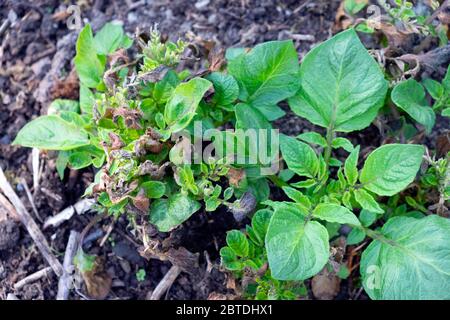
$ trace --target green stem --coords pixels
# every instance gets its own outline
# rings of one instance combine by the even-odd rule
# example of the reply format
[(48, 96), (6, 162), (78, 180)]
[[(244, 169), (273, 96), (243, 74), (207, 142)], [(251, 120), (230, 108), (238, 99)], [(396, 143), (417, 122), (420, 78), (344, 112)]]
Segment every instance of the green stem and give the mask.
[(327, 128), (326, 139), (327, 145), (324, 152), (324, 158), (326, 165), (326, 171), (330, 170), (329, 169), (329, 164), (331, 156), (332, 148), (332, 143), (334, 139), (335, 134), (333, 129), (334, 128), (331, 127)]
[(274, 175), (270, 175), (272, 176), (268, 176), (268, 177), (272, 183), (273, 182), (277, 187), (281, 188), (285, 186), (289, 186), (289, 184), (278, 177), (279, 176)]

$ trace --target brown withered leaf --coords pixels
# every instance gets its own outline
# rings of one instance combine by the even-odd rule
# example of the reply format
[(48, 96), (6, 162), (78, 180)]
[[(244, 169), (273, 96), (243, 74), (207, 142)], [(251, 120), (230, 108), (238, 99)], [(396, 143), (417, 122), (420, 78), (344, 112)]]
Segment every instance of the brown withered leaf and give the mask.
[[(115, 65), (119, 63), (117, 62), (121, 62), (125, 65), (129, 63), (129, 59), (126, 53), (126, 50), (122, 48), (113, 53), (108, 55), (108, 61), (110, 66), (114, 66)], [(118, 71), (117, 69), (116, 72)]]
[(208, 58), (209, 62), (209, 66), (208, 70), (211, 72), (221, 71), (220, 70), (225, 63), (225, 52), (223, 48), (219, 48), (215, 47), (209, 52)]
[(118, 117), (122, 117), (124, 119), (126, 127), (133, 129), (141, 129), (141, 125), (139, 124), (139, 120), (141, 119), (143, 115), (141, 111), (136, 109), (132, 109), (123, 107), (120, 107), (113, 109), (113, 121), (117, 123)]
[(94, 299), (101, 300), (106, 298), (111, 290), (112, 280), (104, 268), (104, 261), (100, 257), (96, 257), (92, 270), (83, 272), (81, 274), (86, 285), (88, 296)]
[(170, 164), (171, 163), (167, 162), (160, 166), (155, 164), (151, 161), (150, 160), (146, 160), (145, 162), (141, 164), (138, 168), (137, 175), (143, 176), (144, 175), (150, 175), (150, 177), (154, 180), (161, 180), (165, 175), (165, 170)]
[(229, 181), (229, 184), (234, 187), (239, 187), (240, 183), (246, 176), (245, 171), (241, 169), (230, 168), (227, 174), (227, 177)]
[(341, 1), (340, 5), (337, 10), (336, 13), (335, 18), (335, 22), (333, 26), (333, 32), (338, 32), (346, 29), (352, 25), (352, 19), (345, 11), (345, 1)]
[(118, 135), (112, 132), (108, 132), (110, 133), (108, 134), (111, 142), (111, 147), (110, 145), (111, 150), (117, 150), (122, 148), (126, 145), (124, 143)]
[(148, 213), (150, 205), (150, 200), (145, 194), (145, 190), (141, 188), (136, 197), (132, 198), (132, 202), (135, 207), (140, 211), (145, 214)]
[(169, 67), (162, 65), (161, 65), (156, 68), (155, 69), (145, 73), (140, 74), (137, 78), (145, 83), (155, 83), (162, 80), (170, 69)]
[(440, 158), (445, 157), (450, 151), (450, 131), (448, 131), (443, 134), (437, 137), (436, 144), (436, 149), (437, 157)]
[(151, 129), (150, 129), (135, 142), (134, 149), (136, 156), (140, 157), (145, 156), (148, 152), (152, 153), (157, 154), (161, 152), (163, 148), (163, 145), (159, 140), (161, 136), (155, 131)]
[(133, 181), (130, 183), (123, 186), (120, 185), (120, 183), (115, 184), (114, 181), (112, 181), (108, 183), (106, 187), (106, 191), (108, 194), (112, 203), (116, 204), (123, 200), (132, 192), (138, 187), (138, 181)]
[(338, 294), (340, 290), (340, 278), (333, 272), (329, 272), (326, 265), (323, 270), (312, 279), (311, 284), (312, 291), (315, 298), (321, 300), (331, 300), (335, 298)]

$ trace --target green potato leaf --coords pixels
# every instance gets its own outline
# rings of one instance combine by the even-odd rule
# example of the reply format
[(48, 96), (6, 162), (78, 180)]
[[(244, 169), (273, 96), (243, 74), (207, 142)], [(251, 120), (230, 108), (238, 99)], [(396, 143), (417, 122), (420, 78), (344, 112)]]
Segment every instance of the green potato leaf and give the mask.
[(66, 121), (55, 115), (50, 115), (48, 116), (42, 116), (26, 124), (19, 132), (13, 144), (28, 147), (34, 147), (39, 149), (52, 150), (69, 150), (89, 144), (88, 134), (73, 124)]
[(190, 122), (194, 117), (198, 106), (205, 93), (212, 85), (210, 81), (200, 78), (194, 78), (189, 81), (178, 85), (173, 92), (165, 107), (164, 116), (165, 122), (169, 125), (171, 132), (177, 132), (188, 126)]
[(93, 36), (91, 27), (88, 23), (81, 31), (77, 40), (76, 47), (76, 55), (74, 59), (75, 66), (81, 83), (87, 87), (94, 88), (98, 86), (102, 81), (102, 77), (105, 65), (97, 56), (97, 48)]
[(151, 199), (158, 199), (162, 197), (165, 194), (166, 190), (166, 186), (163, 182), (157, 181), (148, 181), (143, 183), (142, 183), (140, 187), (143, 188), (146, 196)]
[(301, 89), (295, 96), (289, 99), (289, 104), (292, 110), (298, 115), (317, 125), (336, 131), (348, 132), (365, 128), (372, 122), (383, 103), (387, 92), (388, 84), (378, 65), (363, 46), (354, 30), (351, 29), (340, 33), (310, 51), (305, 57), (300, 68)]
[(357, 181), (358, 177), (358, 170), (357, 166), (359, 155), (360, 146), (357, 146), (350, 154), (347, 158), (344, 164), (344, 173), (347, 180), (350, 185), (355, 185)]
[[(294, 95), (297, 91), (299, 87), (299, 80), (298, 76), (299, 66), (297, 53), (292, 41), (272, 41), (257, 45), (251, 50), (245, 53), (241, 53), (230, 61), (228, 67), (229, 73), (236, 78), (242, 91), (240, 95), (241, 100), (259, 109), (267, 117), (269, 109), (276, 106), (277, 103)], [(267, 118), (273, 121), (273, 114)]]
[(313, 217), (330, 222), (334, 223), (347, 224), (359, 226), (360, 223), (357, 217), (350, 210), (345, 207), (341, 206), (337, 204), (327, 203), (322, 203), (315, 208), (313, 212)]
[(319, 223), (314, 221), (306, 221), (304, 215), (293, 207), (289, 206), (280, 206), (274, 213), (270, 222), (266, 236), (266, 245), (267, 255), (272, 274), (275, 279), (282, 280), (304, 280), (320, 272), (327, 262), (329, 257), (329, 239), (327, 229)]
[(289, 169), (301, 176), (306, 176), (312, 178), (316, 176), (318, 172), (319, 168), (319, 161), (315, 152), (310, 146), (294, 138), (284, 135), (280, 135), (280, 146), (282, 155)]
[(94, 38), (94, 41), (97, 52), (99, 54), (107, 55), (116, 51), (123, 43), (124, 33), (122, 25), (115, 23), (108, 22), (97, 32)]
[(384, 211), (379, 205), (375, 199), (369, 193), (363, 189), (357, 189), (355, 190), (354, 191), (354, 196), (356, 201), (360, 204), (363, 209), (376, 213), (384, 213)]
[(162, 232), (168, 232), (177, 227), (189, 218), (194, 213), (199, 210), (201, 206), (200, 203), (185, 195), (179, 193), (171, 196), (167, 199), (157, 199), (151, 204), (150, 211), (150, 221)]
[(366, 249), (362, 255), (360, 270), (362, 276), (364, 288), (372, 299), (383, 300), (411, 300), (450, 299), (450, 220), (434, 215), (419, 219), (404, 217), (395, 217), (388, 220), (381, 230), (384, 237), (379, 240), (374, 240)]
[(232, 230), (227, 233), (226, 241), (229, 248), (230, 247), (234, 252), (237, 256), (243, 257), (247, 257), (249, 253), (249, 243), (245, 235), (241, 232), (237, 230)]
[(218, 72), (213, 72), (206, 78), (213, 83), (215, 92), (213, 98), (213, 102), (219, 105), (224, 106), (231, 104), (238, 98), (239, 92), (239, 86), (237, 82), (233, 76), (224, 73)]
[(323, 136), (316, 132), (306, 132), (297, 136), (297, 138), (310, 144), (313, 144), (318, 145), (322, 147), (326, 147), (327, 146), (327, 142), (325, 138)]
[(360, 175), (360, 181), (364, 188), (379, 195), (390, 196), (399, 192), (406, 188), (414, 179), (420, 167), (422, 161), (422, 157), (424, 153), (424, 147), (420, 145), (394, 144), (388, 144), (378, 148), (369, 155), (366, 160)]
[(413, 79), (410, 79), (397, 84), (394, 88), (391, 95), (392, 100), (398, 107), (404, 111), (416, 121), (425, 126), (428, 133), (430, 133), (435, 123), (435, 114), (433, 110), (429, 105), (425, 98), (426, 95), (423, 87), (420, 83)]

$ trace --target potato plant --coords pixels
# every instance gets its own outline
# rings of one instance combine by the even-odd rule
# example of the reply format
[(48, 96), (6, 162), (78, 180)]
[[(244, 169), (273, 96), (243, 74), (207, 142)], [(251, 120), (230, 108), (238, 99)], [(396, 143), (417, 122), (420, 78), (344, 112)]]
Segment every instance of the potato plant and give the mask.
[[(412, 183), (418, 183), (426, 190), (437, 190), (443, 203), (450, 198), (448, 159), (436, 159), (429, 156), (424, 145), (392, 143), (379, 146), (362, 159), (364, 146), (355, 146), (344, 135), (368, 127), (389, 99), (429, 132), (435, 124), (435, 110), (448, 115), (450, 89), (448, 76), (440, 83), (428, 79), (421, 84), (413, 79), (396, 84), (392, 91), (383, 71), (361, 43), (354, 29), (342, 32), (311, 50), (300, 64), (292, 41), (272, 41), (258, 45), (251, 50), (235, 48), (226, 51), (226, 61), (211, 51), (205, 69), (194, 73), (182, 66), (191, 43), (162, 41), (157, 31), (152, 30), (148, 40), (136, 39), (140, 52), (132, 61), (125, 52), (132, 44), (120, 26), (108, 23), (94, 36), (88, 24), (80, 33), (74, 62), (80, 81), (80, 101), (55, 100), (49, 108), (49, 114), (31, 121), (19, 133), (14, 143), (23, 146), (58, 151), (57, 169), (62, 179), (65, 168), (80, 169), (93, 166), (98, 173), (85, 195), (95, 197), (100, 207), (115, 217), (125, 213), (132, 221), (137, 215), (144, 216), (161, 232), (171, 232), (203, 207), (207, 211), (214, 211), (222, 205), (229, 209), (240, 222), (247, 214), (252, 220), (245, 230), (231, 230), (226, 237), (227, 246), (220, 250), (222, 265), (240, 278), (251, 277), (256, 285), (243, 296), (260, 299), (292, 299), (306, 294), (304, 281), (330, 266), (330, 242), (342, 224), (352, 228), (347, 240), (349, 244), (362, 242), (367, 236), (371, 241), (361, 256), (360, 273), (364, 289), (372, 299), (450, 299), (450, 220), (427, 210), (421, 196), (402, 196)], [(240, 141), (237, 134), (224, 128), (264, 130), (273, 129), (272, 122), (286, 114), (277, 104), (286, 100), (295, 114), (324, 129), (325, 135), (312, 131), (295, 136), (279, 135), (281, 155), (287, 169), (265, 175), (261, 169), (267, 163), (235, 163), (236, 150), (227, 148), (216, 156), (192, 163), (185, 163), (186, 150), (195, 149), (196, 122), (201, 124), (201, 131), (218, 128), (220, 132), (212, 140), (215, 147), (230, 140), (243, 145), (243, 158), (247, 157), (251, 148), (267, 148), (274, 154), (274, 145), (260, 138), (250, 142)], [(281, 189), (290, 201), (269, 200), (270, 186)], [(427, 103), (424, 86), (435, 101), (433, 108)], [(174, 141), (169, 138), (183, 131), (188, 131), (188, 139), (184, 136)], [(427, 170), (419, 170), (424, 162), (430, 166)]]

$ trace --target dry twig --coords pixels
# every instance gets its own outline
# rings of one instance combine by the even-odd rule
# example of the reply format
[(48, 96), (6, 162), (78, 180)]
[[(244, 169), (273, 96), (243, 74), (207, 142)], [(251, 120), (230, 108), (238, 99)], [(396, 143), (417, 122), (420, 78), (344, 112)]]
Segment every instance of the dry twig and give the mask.
[(58, 300), (68, 300), (69, 295), (73, 278), (74, 266), (73, 261), (77, 251), (79, 244), (80, 235), (78, 232), (71, 230), (65, 253), (63, 265), (64, 270), (64, 274), (59, 278), (58, 286), (58, 290), (56, 298)]
[(152, 293), (150, 299), (148, 300), (159, 300), (164, 293), (171, 287), (173, 283), (181, 272), (181, 269), (177, 266), (173, 265), (166, 274), (160, 282)]
[(61, 264), (52, 253), (47, 241), (45, 237), (42, 233), (38, 226), (26, 209), (24, 205), (11, 186), (7, 180), (2, 169), (0, 167), (0, 188), (3, 192), (9, 199), (15, 208), (18, 215), (22, 223), (25, 227), (41, 253), (45, 259), (49, 264), (57, 275), (60, 276), (63, 274), (63, 268)]

